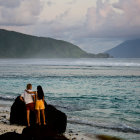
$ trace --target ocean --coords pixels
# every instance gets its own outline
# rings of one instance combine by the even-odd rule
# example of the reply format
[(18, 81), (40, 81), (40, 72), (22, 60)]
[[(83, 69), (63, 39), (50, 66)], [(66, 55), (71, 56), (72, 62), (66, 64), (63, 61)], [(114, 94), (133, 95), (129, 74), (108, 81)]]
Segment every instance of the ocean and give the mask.
[(87, 58), (83, 59), (0, 59), (0, 112), (9, 111), (12, 104), (15, 98), (22, 93), (26, 87), (26, 83), (32, 83), (33, 87), (33, 90), (36, 90), (37, 85), (41, 85), (44, 89), (45, 97), (46, 102), (53, 105), (60, 110), (66, 113), (68, 120), (67, 129), (78, 133), (78, 132), (86, 134), (103, 134), (115, 136), (123, 138), (127, 140), (140, 140), (140, 59), (117, 59), (113, 58), (103, 59), (98, 59)]

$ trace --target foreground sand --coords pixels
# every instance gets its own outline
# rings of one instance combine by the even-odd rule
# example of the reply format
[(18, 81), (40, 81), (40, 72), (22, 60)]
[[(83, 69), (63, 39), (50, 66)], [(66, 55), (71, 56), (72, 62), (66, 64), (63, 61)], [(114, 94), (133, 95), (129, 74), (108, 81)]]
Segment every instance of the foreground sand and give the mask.
[(25, 129), (25, 126), (22, 126), (12, 125), (0, 123), (0, 135), (5, 133), (8, 132), (13, 132), (20, 133), (21, 134), (24, 127)]
[[(15, 132), (21, 134), (23, 129), (25, 128), (25, 126), (21, 126), (13, 125), (8, 124), (0, 123), (0, 135), (5, 133), (8, 132)], [(69, 133), (67, 132), (64, 134), (68, 139), (73, 140), (99, 140), (95, 137), (97, 136), (91, 136), (93, 137), (86, 136), (83, 134), (75, 133), (71, 132)]]
[[(79, 133), (70, 132), (66, 132), (64, 135), (70, 140), (123, 140), (115, 137), (113, 137), (102, 135), (97, 136), (95, 135), (90, 135)], [(23, 129), (26, 127), (24, 126), (12, 125), (8, 124), (0, 123), (0, 135), (8, 132), (15, 132), (21, 134)]]
[[(25, 128), (25, 126), (11, 125), (10, 126), (9, 120), (10, 116), (10, 112), (5, 110), (6, 111), (0, 111), (0, 135), (8, 132), (15, 132), (21, 134), (23, 129)], [(64, 135), (70, 140), (99, 140), (95, 137), (97, 136), (92, 135), (94, 136), (86, 136), (85, 134), (79, 133), (75, 133), (71, 131), (70, 132), (69, 129), (67, 133), (66, 131)], [(0, 107), (2, 106), (4, 105), (0, 105)]]
[[(10, 126), (9, 120), (10, 116), (10, 112), (8, 111), (0, 111), (0, 135), (8, 132), (15, 132), (21, 134), (23, 129), (25, 128), (25, 126), (11, 125)], [(70, 140), (122, 140), (118, 138), (113, 138), (109, 136), (104, 136), (100, 135), (99, 137), (101, 138), (97, 138), (97, 136), (95, 135), (90, 135), (77, 132), (79, 133), (77, 133), (67, 130), (64, 135)]]

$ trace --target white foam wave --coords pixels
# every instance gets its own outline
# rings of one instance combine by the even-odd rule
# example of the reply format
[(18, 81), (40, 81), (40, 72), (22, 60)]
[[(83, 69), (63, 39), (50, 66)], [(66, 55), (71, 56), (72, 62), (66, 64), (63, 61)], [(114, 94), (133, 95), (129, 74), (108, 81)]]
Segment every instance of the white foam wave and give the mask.
[(86, 58), (80, 59), (72, 59), (68, 58), (70, 59), (12, 59), (0, 60), (0, 65), (12, 65), (10, 64), (15, 65), (48, 65), (52, 66), (53, 65), (62, 66), (66, 65), (67, 66), (81, 66), (79, 65), (86, 66), (123, 66), (136, 67), (140, 67), (140, 59), (118, 59), (114, 58), (104, 59)]
[(114, 125), (112, 124), (113, 125), (109, 124), (111, 125), (105, 124), (100, 124), (85, 120), (81, 120), (76, 118), (70, 118), (69, 120), (68, 118), (68, 123), (75, 124), (83, 125), (87, 125), (91, 127), (96, 127), (102, 129), (110, 129), (116, 131), (128, 133), (133, 133), (140, 134), (140, 128), (137, 128), (129, 126), (125, 124)]
[(12, 101), (16, 98), (14, 96), (4, 95), (0, 95), (0, 100)]

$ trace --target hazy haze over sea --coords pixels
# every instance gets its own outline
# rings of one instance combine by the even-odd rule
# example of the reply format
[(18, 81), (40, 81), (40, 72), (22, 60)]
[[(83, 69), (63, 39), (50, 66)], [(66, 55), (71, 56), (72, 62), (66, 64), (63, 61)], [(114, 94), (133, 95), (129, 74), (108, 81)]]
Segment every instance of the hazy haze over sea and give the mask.
[(67, 114), (68, 118), (68, 129), (72, 129), (76, 131), (84, 133), (97, 134), (105, 134), (112, 135), (128, 139), (129, 140), (139, 140), (140, 134), (140, 67), (140, 59), (116, 59), (112, 58), (106, 59), (94, 59), (89, 59), (0, 59), (0, 111), (9, 110), (14, 98), (19, 95), (23, 92), (27, 83), (33, 83), (33, 90), (36, 90), (36, 85), (42, 85), (45, 93), (45, 98), (47, 103), (55, 105), (59, 109), (63, 111)]

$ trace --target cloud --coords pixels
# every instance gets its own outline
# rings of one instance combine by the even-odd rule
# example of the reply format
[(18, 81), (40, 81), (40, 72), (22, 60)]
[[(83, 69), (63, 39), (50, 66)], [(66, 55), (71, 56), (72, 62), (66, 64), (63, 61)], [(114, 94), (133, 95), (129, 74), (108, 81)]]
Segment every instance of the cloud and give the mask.
[(39, 0), (23, 0), (25, 1), (21, 0), (0, 0), (0, 25), (11, 26), (24, 26), (33, 24), (37, 22), (40, 14), (42, 5), (41, 6), (41, 1)]
[[(71, 11), (73, 11), (73, 7), (69, 7), (64, 11), (53, 17), (55, 17), (54, 19), (47, 22), (46, 23), (47, 27), (41, 25), (40, 29), (42, 30), (43, 34), (44, 35), (48, 35), (49, 32), (51, 36), (64, 39), (71, 41), (75, 40), (79, 40), (79, 44), (81, 38), (121, 38), (125, 39), (130, 38), (136, 38), (140, 36), (140, 20), (139, 16), (140, 10), (140, 0), (120, 0), (113, 2), (110, 0), (97, 0), (95, 5), (89, 8), (87, 8), (87, 13), (80, 18), (75, 20), (74, 19), (75, 15), (74, 14), (72, 15)], [(68, 2), (74, 2), (72, 0)]]
[(88, 30), (88, 34), (86, 35), (93, 37), (135, 37), (140, 36), (140, 19), (139, 15), (140, 11), (140, 0), (120, 0), (116, 3), (112, 4), (107, 0), (106, 0), (103, 2), (102, 0), (98, 0), (97, 3), (96, 7), (92, 7), (88, 9), (87, 14), (86, 26)]
[(49, 6), (53, 6), (51, 5), (55, 4), (51, 1), (47, 1), (47, 5)]
[[(69, 41), (75, 44), (80, 46), (84, 49), (86, 49), (90, 52), (98, 52), (113, 47), (117, 44), (126, 39), (132, 38), (136, 38), (140, 37), (140, 19), (139, 15), (140, 11), (140, 0), (89, 0), (84, 1), (80, 0), (59, 0), (61, 1), (55, 0), (0, 0), (0, 26), (6, 29), (15, 30), (17, 31), (34, 35), (49, 37)], [(102, 39), (96, 39), (98, 38), (104, 38)]]
[[(0, 25), (11, 26), (23, 26), (30, 25), (39, 24), (40, 28), (44, 28), (45, 31), (52, 30), (52, 34), (63, 36), (67, 35), (72, 36), (69, 38), (94, 37), (132, 37), (136, 37), (140, 35), (140, 20), (139, 16), (140, 10), (140, 0), (96, 0), (96, 6), (92, 0), (85, 1), (75, 0), (77, 1), (71, 0), (66, 1), (64, 0), (59, 1), (55, 0), (0, 0)], [(50, 29), (44, 26), (42, 27), (42, 24), (46, 24)], [(37, 32), (41, 32), (37, 30), (33, 27)], [(91, 3), (94, 6), (90, 7)], [(85, 8), (83, 11), (83, 7)], [(40, 29), (37, 27), (38, 30)], [(112, 2), (115, 1), (115, 3)]]
[(10, 8), (14, 8), (20, 5), (21, 0), (0, 0), (0, 6), (2, 6), (8, 8), (9, 7)]
[(67, 4), (74, 4), (78, 1), (76, 0), (70, 0), (72, 1), (68, 1)]

